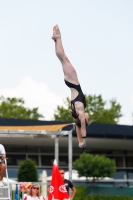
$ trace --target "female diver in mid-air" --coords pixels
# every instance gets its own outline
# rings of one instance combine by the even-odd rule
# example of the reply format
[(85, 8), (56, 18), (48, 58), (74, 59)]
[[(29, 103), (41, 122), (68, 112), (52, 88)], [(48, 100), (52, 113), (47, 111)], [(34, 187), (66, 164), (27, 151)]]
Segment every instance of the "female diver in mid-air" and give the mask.
[(53, 33), (52, 38), (55, 42), (55, 50), (56, 54), (60, 61), (61, 62), (64, 74), (64, 78), (66, 85), (70, 88), (71, 92), (71, 101), (72, 115), (75, 119), (76, 129), (79, 145), (80, 148), (85, 148), (86, 146), (86, 125), (88, 125), (89, 124), (88, 119), (88, 113), (85, 113), (86, 103), (85, 97), (83, 93), (80, 85), (78, 79), (76, 71), (65, 54), (62, 44), (61, 38), (61, 34), (58, 25), (55, 25), (53, 29)]

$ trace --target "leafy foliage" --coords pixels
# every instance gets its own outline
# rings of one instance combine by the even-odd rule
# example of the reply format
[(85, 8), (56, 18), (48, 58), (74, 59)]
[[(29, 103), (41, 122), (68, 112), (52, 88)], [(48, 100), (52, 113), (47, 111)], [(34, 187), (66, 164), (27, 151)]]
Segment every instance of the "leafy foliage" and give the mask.
[(77, 186), (76, 189), (76, 194), (74, 198), (76, 200), (83, 200), (87, 199), (88, 195), (86, 193), (87, 187), (85, 186)]
[(70, 111), (71, 111), (71, 102), (69, 98), (67, 97), (65, 101), (64, 99), (64, 103), (65, 107), (61, 106), (57, 106), (57, 108), (54, 115), (54, 119), (56, 120), (60, 120), (73, 121), (73, 118)]
[(115, 174), (116, 170), (116, 166), (115, 161), (104, 156), (94, 155), (93, 155), (86, 153), (82, 153), (79, 158), (80, 159), (75, 160), (75, 162), (73, 162), (73, 167), (78, 171), (79, 177), (84, 176), (87, 178), (89, 177), (93, 177), (93, 181), (94, 183), (97, 178), (111, 177), (114, 172)]
[(110, 100), (110, 108), (106, 108), (106, 106), (107, 102), (103, 100), (101, 95), (98, 96), (94, 95), (95, 96), (88, 95), (90, 96), (86, 96), (87, 107), (86, 111), (90, 114), (88, 115), (92, 115), (93, 117), (96, 121), (96, 122), (101, 123), (106, 123), (117, 124), (120, 117), (122, 116), (121, 111), (121, 105), (118, 103), (117, 103), (115, 99)]
[(38, 113), (38, 108), (29, 109), (24, 107), (24, 103), (25, 103), (23, 99), (21, 98), (4, 98), (2, 95), (0, 98), (0, 118), (8, 118), (25, 119), (38, 119), (39, 117), (43, 117), (42, 115)]
[[(102, 123), (117, 124), (119, 120), (119, 119), (122, 115), (121, 110), (121, 105), (118, 103), (117, 103), (115, 99), (110, 100), (110, 108), (106, 108), (107, 104), (107, 102), (103, 100), (101, 95), (95, 96), (97, 95), (88, 95), (87, 97), (86, 95), (86, 100), (87, 104), (86, 111), (89, 115), (91, 119), (92, 119), (98, 123)], [(73, 119), (70, 112), (71, 108), (71, 102), (69, 98), (67, 97), (64, 101), (65, 106), (57, 106), (57, 108), (54, 115), (54, 119), (56, 120), (60, 120), (73, 121)]]
[[(114, 196), (100, 195), (102, 194), (96, 195), (87, 195), (86, 190), (87, 192), (87, 187), (83, 186), (77, 186), (76, 189), (76, 194), (74, 198), (74, 200), (133, 200), (133, 197), (131, 196)], [(100, 189), (102, 187), (99, 187), (99, 191)], [(113, 191), (113, 186), (112, 189)], [(106, 191), (106, 188), (105, 189)]]
[(38, 176), (37, 169), (35, 163), (35, 162), (30, 159), (28, 159), (24, 161), (20, 164), (18, 171), (18, 181), (27, 182), (31, 181), (32, 182), (37, 182), (38, 180)]

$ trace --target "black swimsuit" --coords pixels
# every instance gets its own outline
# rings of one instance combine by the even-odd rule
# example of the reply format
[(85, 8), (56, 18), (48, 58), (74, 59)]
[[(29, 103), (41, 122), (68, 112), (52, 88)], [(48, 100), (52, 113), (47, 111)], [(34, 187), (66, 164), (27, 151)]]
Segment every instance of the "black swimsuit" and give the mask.
[(75, 104), (74, 106), (75, 102), (77, 102), (78, 101), (83, 103), (84, 104), (84, 108), (86, 108), (86, 102), (85, 97), (83, 93), (80, 85), (76, 85), (65, 80), (65, 84), (70, 88), (73, 88), (77, 90), (79, 94), (78, 95), (75, 99), (71, 101), (71, 103), (72, 109), (73, 107), (75, 111)]
[[(78, 101), (83, 103), (84, 105), (84, 110), (86, 107), (86, 102), (85, 97), (82, 91), (80, 84), (78, 85), (76, 85), (67, 81), (68, 80), (65, 80), (65, 84), (70, 88), (73, 88), (77, 90), (79, 94), (77, 96), (74, 100), (71, 101), (71, 105), (72, 109), (74, 112), (72, 112), (72, 115), (75, 119), (79, 117), (78, 116), (76, 112), (75, 105), (74, 106), (75, 102), (77, 102)], [(76, 122), (76, 124), (80, 129), (81, 127), (81, 123), (80, 122)], [(88, 125), (85, 119), (86, 127)]]

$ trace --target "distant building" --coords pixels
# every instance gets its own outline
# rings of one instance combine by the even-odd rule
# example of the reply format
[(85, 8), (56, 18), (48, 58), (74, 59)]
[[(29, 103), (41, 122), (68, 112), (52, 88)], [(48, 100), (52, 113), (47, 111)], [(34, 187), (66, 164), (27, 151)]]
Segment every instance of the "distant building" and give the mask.
[[(0, 143), (4, 145), (6, 150), (8, 161), (7, 159), (8, 167), (9, 178), (17, 179), (18, 166), (24, 159), (30, 158), (35, 161), (38, 169), (38, 173), (41, 174), (42, 170), (46, 170), (49, 177), (51, 174), (51, 167), (53, 163), (54, 157), (54, 139), (47, 137), (31, 137), (27, 138), (21, 137), (21, 131), (20, 133), (20, 137), (12, 137), (12, 134), (10, 132), (10, 137), (4, 137), (4, 130), (8, 130), (12, 126), (21, 126), (21, 128), (24, 126), (30, 126), (32, 127), (44, 125), (49, 126), (67, 123), (66, 122), (56, 121), (48, 121), (30, 120), (8, 119), (0, 119)], [(133, 126), (103, 124), (92, 123), (87, 129), (87, 147), (84, 152), (87, 152), (96, 155), (94, 154), (104, 155), (108, 157), (116, 160), (117, 172), (114, 176), (114, 178), (123, 180), (128, 179), (133, 179)], [(67, 172), (68, 168), (68, 141), (67, 136), (59, 137), (59, 166), (64, 168)], [(75, 130), (73, 130), (73, 161), (80, 157), (78, 156), (84, 151), (78, 147), (78, 144)], [(69, 130), (73, 127), (68, 126), (62, 129)], [(130, 186), (133, 186), (133, 182), (127, 184)]]

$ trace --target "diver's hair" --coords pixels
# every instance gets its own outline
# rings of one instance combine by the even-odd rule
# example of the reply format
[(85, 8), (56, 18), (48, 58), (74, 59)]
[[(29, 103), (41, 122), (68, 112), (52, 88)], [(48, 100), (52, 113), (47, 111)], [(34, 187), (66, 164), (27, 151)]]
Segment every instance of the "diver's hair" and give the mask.
[[(75, 124), (76, 124), (80, 127), (81, 127), (81, 123), (79, 119), (78, 115), (74, 109), (73, 109), (69, 112), (71, 112), (72, 116), (74, 119)], [(91, 119), (90, 120), (88, 119), (87, 121), (85, 118), (86, 126), (89, 126), (92, 122), (96, 121)]]
[(78, 115), (74, 109), (73, 109), (69, 112), (71, 112), (73, 118), (76, 119), (78, 118)]
[[(74, 120), (75, 124), (76, 124), (81, 127), (81, 123), (78, 117), (75, 119)], [(88, 126), (93, 122), (95, 121), (93, 120), (86, 120), (85, 118), (86, 126)]]

